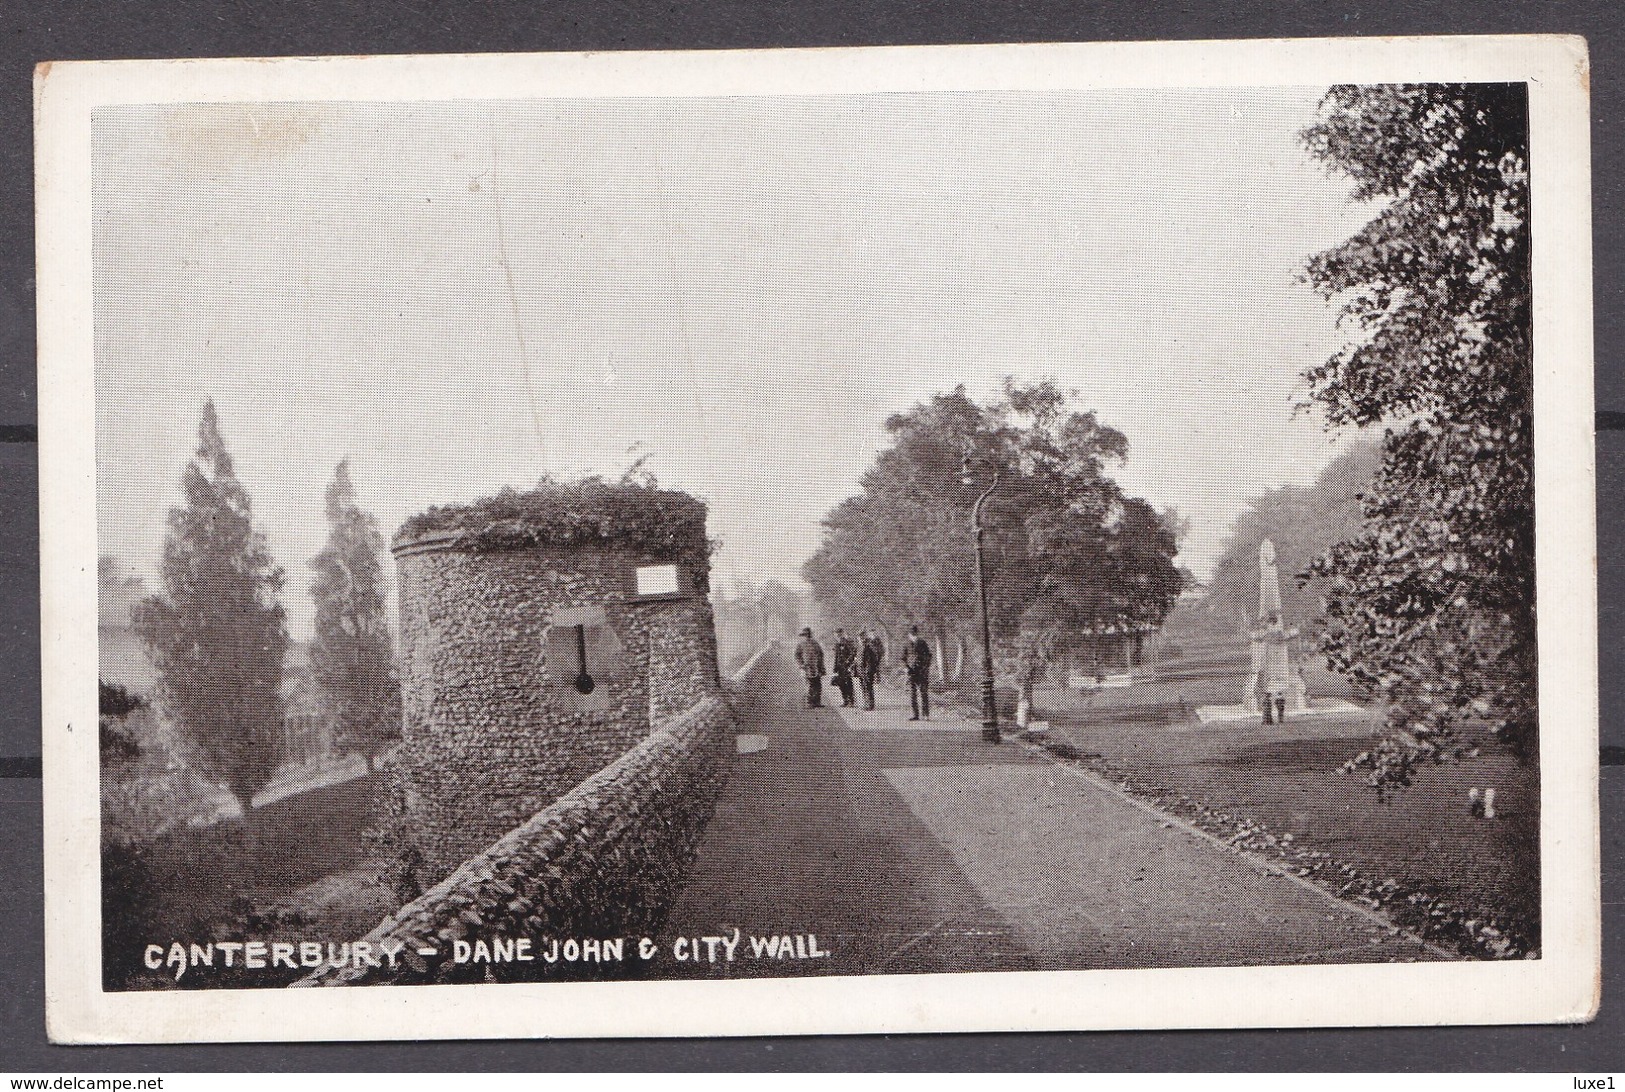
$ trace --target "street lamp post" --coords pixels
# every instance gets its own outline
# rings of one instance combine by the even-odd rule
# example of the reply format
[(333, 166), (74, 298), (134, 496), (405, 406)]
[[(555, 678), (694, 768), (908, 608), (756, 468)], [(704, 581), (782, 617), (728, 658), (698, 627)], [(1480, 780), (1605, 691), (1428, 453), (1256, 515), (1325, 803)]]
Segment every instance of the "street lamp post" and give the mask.
[[(973, 507), (973, 524), (976, 564), (976, 579), (980, 603), (983, 656), (981, 688), (982, 706), (982, 736), (987, 742), (996, 743), (1002, 741), (996, 706), (984, 558), (984, 530), (982, 522), (983, 506), (1000, 482), (999, 470), (995, 464), (990, 485), (980, 494)], [(973, 485), (970, 454), (966, 452), (962, 466), (962, 483), (967, 486)]]

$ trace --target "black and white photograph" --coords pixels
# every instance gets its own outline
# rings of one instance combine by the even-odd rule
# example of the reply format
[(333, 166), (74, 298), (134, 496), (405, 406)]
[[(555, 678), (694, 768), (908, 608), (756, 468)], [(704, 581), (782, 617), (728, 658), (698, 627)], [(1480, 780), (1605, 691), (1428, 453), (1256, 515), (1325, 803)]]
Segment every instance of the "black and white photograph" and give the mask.
[(57, 1041), (706, 1034), (1587, 1020), (1598, 964), (1596, 630), (1584, 43), (1550, 38), (646, 54), (63, 64), (38, 75), (42, 467), (48, 1000)]

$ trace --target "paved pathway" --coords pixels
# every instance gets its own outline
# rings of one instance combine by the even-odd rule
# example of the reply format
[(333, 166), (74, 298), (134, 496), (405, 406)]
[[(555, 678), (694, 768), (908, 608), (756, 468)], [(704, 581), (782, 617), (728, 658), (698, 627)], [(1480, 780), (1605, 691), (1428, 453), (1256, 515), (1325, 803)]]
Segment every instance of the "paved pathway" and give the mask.
[(740, 756), (668, 931), (704, 935), (737, 925), (746, 935), (812, 933), (831, 956), (816, 961), (736, 961), (727, 973), (767, 975), (1378, 961), (1429, 957), (1414, 940), (1392, 934), (1379, 920), (1214, 843), (1093, 778), (1012, 742), (995, 746), (981, 741), (977, 722), (941, 706), (929, 722), (909, 722), (906, 695), (883, 688), (878, 710), (805, 709), (790, 666), (780, 658), (754, 675), (741, 708), (741, 732), (766, 737), (766, 748)]
[(733, 974), (840, 974), (1032, 968), (1036, 966), (1003, 917), (989, 908), (949, 851), (912, 812), (884, 771), (1000, 763), (1037, 767), (1046, 763), (1011, 747), (991, 757), (975, 735), (958, 729), (854, 732), (836, 709), (807, 710), (791, 668), (782, 657), (759, 668), (740, 705), (741, 734), (767, 736), (766, 748), (740, 755), (703, 843), (690, 881), (665, 930), (672, 935), (710, 935), (737, 925), (747, 936), (812, 933), (830, 958), (804, 961), (737, 962), (725, 968)]

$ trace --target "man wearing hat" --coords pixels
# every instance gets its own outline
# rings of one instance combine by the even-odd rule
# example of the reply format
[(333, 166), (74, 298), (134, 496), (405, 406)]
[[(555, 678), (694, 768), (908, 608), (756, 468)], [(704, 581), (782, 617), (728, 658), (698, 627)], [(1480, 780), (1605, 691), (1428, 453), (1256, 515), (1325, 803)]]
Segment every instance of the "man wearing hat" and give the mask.
[(862, 690), (865, 711), (875, 711), (875, 684), (884, 662), (884, 648), (879, 636), (867, 630), (860, 632), (859, 645), (858, 680)]
[(800, 640), (795, 651), (795, 658), (807, 681), (807, 703), (810, 708), (819, 708), (821, 704), (822, 677), (826, 674), (823, 648), (814, 638), (810, 628), (803, 628), (800, 632)]
[(833, 662), (832, 681), (840, 694), (842, 707), (855, 707), (854, 675), (857, 670), (858, 646), (846, 633), (845, 628), (837, 627), (834, 632), (834, 640), (832, 646), (832, 656)]
[(930, 719), (929, 682), (934, 655), (930, 645), (920, 633), (917, 625), (910, 625), (904, 647), (903, 656), (909, 687), (912, 714), (908, 720)]

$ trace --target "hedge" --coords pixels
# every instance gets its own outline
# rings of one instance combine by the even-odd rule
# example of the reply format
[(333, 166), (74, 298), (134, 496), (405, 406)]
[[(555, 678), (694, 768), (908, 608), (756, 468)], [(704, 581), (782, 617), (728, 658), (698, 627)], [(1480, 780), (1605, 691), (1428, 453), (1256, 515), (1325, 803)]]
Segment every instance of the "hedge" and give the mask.
[(687, 493), (640, 485), (609, 484), (595, 478), (575, 483), (547, 482), (524, 494), (510, 489), (469, 504), (433, 507), (405, 521), (395, 539), (397, 546), (428, 535), (455, 533), (458, 547), (474, 550), (516, 549), (539, 545), (566, 546), (603, 542), (643, 551), (655, 557), (704, 563), (714, 546), (706, 535), (707, 505)]
[[(386, 919), (364, 939), (374, 953), (401, 945), (395, 965), (324, 967), (294, 985), (428, 984), (519, 981), (615, 974), (617, 965), (547, 963), (543, 961), (457, 964), (451, 957), (455, 941), (531, 939), (533, 946), (551, 940), (628, 937), (628, 948), (660, 926), (687, 878), (700, 837), (709, 819), (733, 749), (733, 713), (723, 698), (710, 697), (662, 723), (640, 744), (455, 870), (446, 879)], [(420, 947), (432, 947), (442, 954), (427, 961), (416, 953)]]

